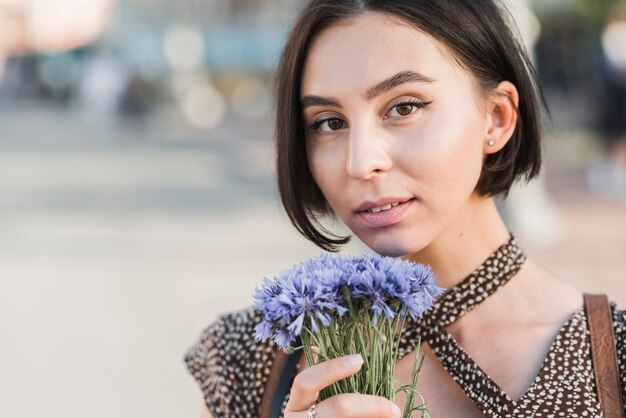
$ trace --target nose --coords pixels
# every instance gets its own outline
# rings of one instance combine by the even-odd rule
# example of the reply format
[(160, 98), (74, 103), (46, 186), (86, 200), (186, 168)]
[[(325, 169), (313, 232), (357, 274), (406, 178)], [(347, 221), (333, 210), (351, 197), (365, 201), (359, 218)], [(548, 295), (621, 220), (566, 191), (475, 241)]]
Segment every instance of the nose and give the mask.
[(353, 125), (350, 131), (348, 141), (346, 164), (346, 171), (348, 175), (356, 179), (363, 180), (368, 180), (385, 173), (389, 171), (392, 165), (392, 160), (388, 149), (389, 143), (385, 139), (385, 133), (370, 127)]

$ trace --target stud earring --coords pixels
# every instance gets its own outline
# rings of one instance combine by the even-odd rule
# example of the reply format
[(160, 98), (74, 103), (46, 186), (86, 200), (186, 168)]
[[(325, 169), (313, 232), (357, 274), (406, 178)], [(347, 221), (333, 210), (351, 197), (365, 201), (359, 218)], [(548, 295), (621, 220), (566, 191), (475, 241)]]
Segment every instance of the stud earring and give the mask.
[(492, 146), (495, 145), (495, 139), (490, 139), (487, 144), (488, 146)]

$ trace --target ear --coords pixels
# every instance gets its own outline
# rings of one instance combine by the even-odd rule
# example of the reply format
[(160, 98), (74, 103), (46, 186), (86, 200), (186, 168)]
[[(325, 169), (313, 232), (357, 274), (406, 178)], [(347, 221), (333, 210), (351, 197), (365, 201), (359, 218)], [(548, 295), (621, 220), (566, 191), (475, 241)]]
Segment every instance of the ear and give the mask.
[(487, 154), (495, 153), (501, 150), (511, 138), (516, 128), (518, 117), (519, 95), (516, 86), (508, 81), (502, 81), (487, 99), (487, 126), (486, 137), (484, 141), (484, 152)]

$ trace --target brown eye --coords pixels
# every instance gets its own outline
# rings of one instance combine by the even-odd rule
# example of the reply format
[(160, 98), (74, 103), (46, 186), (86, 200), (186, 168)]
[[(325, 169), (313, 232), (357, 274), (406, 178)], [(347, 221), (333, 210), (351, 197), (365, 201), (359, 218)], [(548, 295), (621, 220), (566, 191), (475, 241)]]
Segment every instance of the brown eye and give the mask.
[(328, 123), (328, 127), (332, 130), (338, 130), (342, 128), (343, 126), (343, 121), (339, 119), (330, 119), (326, 122)]
[(338, 131), (347, 127), (346, 123), (342, 119), (338, 118), (330, 118), (326, 119), (318, 120), (310, 126), (311, 129), (322, 133), (332, 133)]
[(405, 104), (401, 104), (401, 105), (396, 106), (397, 113), (403, 116), (407, 116), (412, 113), (414, 105)]
[(401, 118), (409, 116), (416, 112), (418, 110), (432, 103), (432, 101), (426, 102), (414, 99), (412, 100), (396, 104), (388, 112), (387, 116), (392, 117)]

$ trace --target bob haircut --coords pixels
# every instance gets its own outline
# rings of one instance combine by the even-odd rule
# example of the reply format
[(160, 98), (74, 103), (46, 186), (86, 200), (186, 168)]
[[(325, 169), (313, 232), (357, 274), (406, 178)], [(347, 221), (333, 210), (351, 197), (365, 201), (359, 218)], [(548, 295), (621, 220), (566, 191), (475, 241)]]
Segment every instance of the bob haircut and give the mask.
[(476, 190), (482, 196), (507, 196), (512, 184), (518, 179), (531, 180), (539, 174), (541, 163), (541, 112), (539, 98), (545, 103), (534, 69), (525, 49), (515, 37), (505, 18), (505, 8), (493, 0), (311, 0), (301, 12), (290, 33), (279, 62), (276, 77), (276, 111), (275, 134), (277, 182), (282, 203), (292, 223), (301, 234), (324, 250), (335, 252), (351, 238), (334, 235), (321, 225), (319, 217), (330, 215), (336, 217), (311, 174), (307, 160), (304, 124), (300, 100), (301, 82), (304, 64), (311, 44), (317, 34), (336, 23), (369, 12), (381, 12), (397, 17), (438, 40), (448, 47), (458, 63), (472, 74), (486, 98), (503, 81), (509, 81), (517, 87), (520, 98), (517, 126), (511, 138), (501, 151), (486, 156)]

